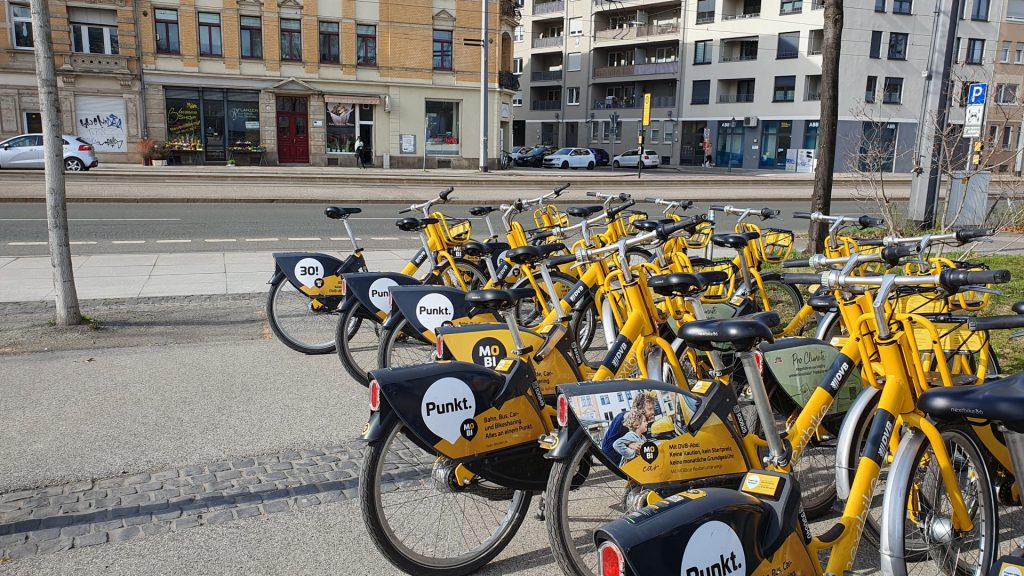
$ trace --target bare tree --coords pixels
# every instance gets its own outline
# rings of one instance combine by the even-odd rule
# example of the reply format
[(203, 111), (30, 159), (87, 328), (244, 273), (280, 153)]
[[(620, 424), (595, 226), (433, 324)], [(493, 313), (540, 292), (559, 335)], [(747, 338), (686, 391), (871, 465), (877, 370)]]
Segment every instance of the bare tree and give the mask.
[(46, 0), (31, 0), (31, 9), (39, 98), (43, 131), (48, 237), (56, 300), (57, 326), (67, 326), (81, 323), (82, 319), (74, 280), (68, 230), (61, 121), (61, 114), (52, 44), (49, 7)]
[[(819, 211), (828, 213), (830, 209), (835, 162), (838, 116), (840, 52), (842, 37), (844, 10), (843, 0), (824, 0), (824, 21), (822, 55), (822, 84), (820, 108), (818, 157), (815, 172), (815, 181), (811, 201), (811, 211)], [(811, 222), (809, 229), (809, 247), (817, 252), (822, 251), (827, 233), (825, 224)]]

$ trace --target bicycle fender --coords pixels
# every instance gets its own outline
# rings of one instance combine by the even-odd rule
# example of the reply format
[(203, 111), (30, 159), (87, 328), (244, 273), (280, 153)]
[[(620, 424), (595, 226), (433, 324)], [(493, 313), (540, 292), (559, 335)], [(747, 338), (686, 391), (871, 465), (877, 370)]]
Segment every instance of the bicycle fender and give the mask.
[[(441, 286), (431, 286), (415, 285), (413, 286), (396, 286), (391, 289), (392, 307), (401, 313), (416, 332), (432, 338), (435, 330), (443, 325), (465, 323), (469, 321), (468, 306), (465, 301), (465, 292), (456, 288)], [(485, 318), (494, 318), (488, 314)]]
[(558, 439), (554, 447), (547, 451), (544, 456), (547, 460), (563, 460), (570, 457), (575, 446), (582, 442), (587, 441), (585, 437), (586, 432), (575, 417), (570, 417), (570, 421), (566, 427), (560, 427), (556, 433)]
[(391, 307), (390, 288), (394, 286), (418, 285), (419, 281), (413, 277), (397, 273), (377, 272), (344, 274), (346, 286), (346, 295), (356, 298), (364, 307), (382, 320), (387, 316)]
[(852, 463), (855, 470), (860, 458), (859, 448), (853, 446), (858, 422), (868, 414), (872, 413), (874, 407), (877, 403), (877, 397), (881, 391), (876, 388), (869, 386), (862, 389), (844, 417), (837, 441), (836, 460), (836, 487), (838, 500), (844, 501), (848, 499), (851, 492), (851, 475), (846, 463)]
[(375, 442), (383, 439), (383, 435), (392, 422), (397, 416), (386, 401), (382, 397), (378, 410), (371, 413), (370, 417), (366, 424), (361, 437), (365, 442)]
[(275, 263), (275, 273), (274, 278), (278, 278), (278, 271), (284, 275), (295, 288), (304, 294), (312, 298), (321, 297), (342, 297), (342, 293), (340, 272), (345, 262), (327, 254), (308, 252), (272, 253)]

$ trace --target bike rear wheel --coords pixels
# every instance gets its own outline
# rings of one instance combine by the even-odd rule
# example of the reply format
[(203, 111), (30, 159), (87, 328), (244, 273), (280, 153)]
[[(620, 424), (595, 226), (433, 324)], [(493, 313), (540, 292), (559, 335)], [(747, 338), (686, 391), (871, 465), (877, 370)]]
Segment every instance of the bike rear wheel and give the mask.
[(338, 316), (337, 307), (313, 299), (299, 291), (285, 277), (272, 284), (267, 298), (266, 311), (268, 322), (272, 331), (279, 340), (291, 349), (310, 355), (326, 354), (335, 351), (335, 326)]
[(338, 317), (335, 334), (338, 355), (344, 367), (351, 377), (364, 386), (368, 386), (367, 372), (375, 368), (380, 340), (380, 323), (362, 303), (356, 302), (348, 308)]
[(381, 440), (369, 443), (361, 473), (359, 497), (362, 514), (372, 541), (380, 552), (395, 566), (410, 574), (432, 576), (458, 576), (474, 572), (500, 553), (514, 536), (527, 514), (531, 499), (531, 493), (503, 488), (475, 478), (467, 485), (459, 486), (455, 479), (453, 465), (431, 452), (425, 451), (409, 439), (399, 419), (395, 418), (386, 426)]
[(433, 363), (436, 359), (436, 345), (421, 340), (409, 333), (413, 329), (407, 319), (403, 318), (401, 321), (386, 329), (381, 333), (378, 360), (378, 368), (392, 368)]

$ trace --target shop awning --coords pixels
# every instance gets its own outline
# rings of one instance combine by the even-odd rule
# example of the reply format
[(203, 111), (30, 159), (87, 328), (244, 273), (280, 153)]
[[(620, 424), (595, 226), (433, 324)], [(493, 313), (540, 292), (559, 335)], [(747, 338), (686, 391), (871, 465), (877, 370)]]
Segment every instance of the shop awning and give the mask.
[(381, 99), (379, 96), (371, 95), (324, 95), (325, 102), (330, 103), (345, 103), (362, 104), (377, 105), (381, 104)]

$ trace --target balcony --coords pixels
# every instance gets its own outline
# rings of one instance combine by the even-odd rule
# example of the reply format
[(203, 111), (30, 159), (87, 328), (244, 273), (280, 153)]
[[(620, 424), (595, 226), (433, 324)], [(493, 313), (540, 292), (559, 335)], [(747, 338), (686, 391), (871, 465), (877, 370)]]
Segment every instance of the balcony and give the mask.
[(749, 12), (751, 13), (731, 14), (722, 14), (722, 21), (727, 21), (741, 19), (759, 18), (761, 14), (758, 12)]
[(535, 3), (533, 9), (533, 14), (536, 15), (549, 14), (563, 11), (565, 7), (565, 1), (556, 1), (552, 2)]
[(812, 10), (823, 10), (824, 8), (824, 0), (812, 0), (811, 7)]
[(752, 37), (745, 39), (738, 39), (722, 40), (719, 61), (724, 62), (751, 61), (757, 59), (759, 43), (756, 37)]
[(120, 55), (88, 54), (73, 53), (64, 55), (64, 64), (60, 70), (79, 72), (118, 73), (129, 73), (128, 62), (128, 57)]
[(715, 19), (715, 11), (699, 11), (696, 15), (695, 25), (714, 23)]
[[(639, 98), (623, 100), (604, 98), (606, 99), (597, 99), (593, 101), (593, 108), (598, 109), (631, 109), (643, 107), (643, 99)], [(651, 103), (652, 108), (675, 108), (675, 96), (652, 96)]]
[(597, 78), (623, 76), (636, 76), (662, 74), (678, 74), (679, 66), (678, 60), (673, 62), (651, 63), (647, 64), (616, 66), (599, 67), (594, 69), (594, 77)]
[(605, 41), (635, 40), (655, 36), (671, 35), (678, 34), (680, 29), (678, 21), (657, 24), (642, 25), (624, 28), (611, 28), (597, 31), (595, 35), (598, 42)]
[(534, 37), (531, 44), (532, 48), (549, 48), (556, 47), (561, 48), (563, 44), (564, 38), (563, 36), (552, 36), (548, 37)]
[(562, 70), (552, 70), (548, 71), (535, 71), (531, 73), (531, 82), (544, 82), (561, 81), (562, 77)]
[(561, 110), (561, 100), (533, 100), (531, 104), (531, 110), (541, 111)]
[(720, 94), (718, 97), (718, 103), (750, 103), (754, 101), (754, 93), (736, 93), (734, 94)]
[(519, 77), (510, 71), (499, 71), (498, 79), (499, 87), (506, 90), (517, 91), (520, 89)]
[(520, 22), (521, 17), (521, 13), (519, 9), (519, 6), (515, 0), (501, 0), (501, 16), (517, 24)]
[(784, 6), (780, 8), (780, 15), (786, 15), (799, 14), (803, 11), (802, 7), (802, 3), (793, 3), (788, 6)]

